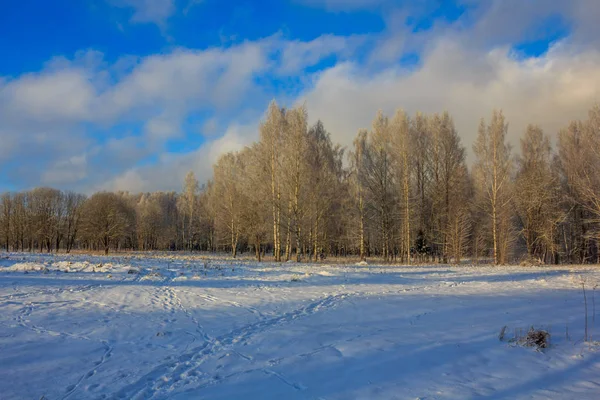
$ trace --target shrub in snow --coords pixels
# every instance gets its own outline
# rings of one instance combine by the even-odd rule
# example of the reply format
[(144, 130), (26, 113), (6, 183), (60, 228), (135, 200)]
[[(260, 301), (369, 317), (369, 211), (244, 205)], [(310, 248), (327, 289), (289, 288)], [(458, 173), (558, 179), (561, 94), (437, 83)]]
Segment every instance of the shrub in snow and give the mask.
[[(529, 347), (535, 347), (536, 350), (548, 348), (550, 344), (550, 334), (547, 330), (541, 329), (536, 329), (532, 326), (525, 335), (523, 329), (515, 329), (514, 337), (508, 340), (509, 343), (513, 343), (520, 346)], [(498, 335), (500, 341), (504, 341), (507, 333), (507, 326), (504, 326), (501, 330), (499, 336)]]
[(550, 333), (544, 330), (536, 330), (532, 327), (529, 331), (525, 339), (524, 345), (530, 347), (535, 347), (539, 349), (547, 348), (549, 345), (550, 337)]
[(153, 271), (149, 273), (141, 278), (141, 280), (146, 281), (156, 281), (161, 280), (165, 277), (159, 272), (157, 271)]
[(542, 266), (544, 263), (540, 260), (535, 258), (529, 257), (527, 257), (520, 262), (520, 266), (525, 267)]

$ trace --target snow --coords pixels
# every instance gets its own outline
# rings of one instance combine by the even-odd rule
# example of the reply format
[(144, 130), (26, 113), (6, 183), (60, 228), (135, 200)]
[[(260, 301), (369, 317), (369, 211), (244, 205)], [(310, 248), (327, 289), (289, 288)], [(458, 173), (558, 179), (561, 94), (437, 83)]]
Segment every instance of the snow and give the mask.
[[(104, 257), (5, 253), (0, 256), (0, 391), (2, 399), (166, 399), (463, 399), (483, 396), (494, 399), (598, 398), (600, 394), (600, 346), (584, 342), (584, 308), (580, 277), (586, 277), (590, 329), (594, 335), (595, 282), (600, 282), (600, 272), (593, 267), (392, 266), (378, 266), (258, 263), (192, 255), (134, 254)], [(533, 327), (551, 330), (551, 346), (542, 351), (497, 339), (503, 326), (507, 326), (506, 337)]]

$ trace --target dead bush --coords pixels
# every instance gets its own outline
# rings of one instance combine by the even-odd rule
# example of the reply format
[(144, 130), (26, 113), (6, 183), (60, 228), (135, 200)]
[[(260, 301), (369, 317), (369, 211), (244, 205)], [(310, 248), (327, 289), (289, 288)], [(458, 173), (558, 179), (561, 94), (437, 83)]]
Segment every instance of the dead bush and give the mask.
[(527, 334), (525, 338), (524, 345), (528, 347), (535, 347), (539, 349), (543, 349), (549, 347), (550, 337), (550, 333), (544, 330), (536, 330), (532, 327)]
[(528, 332), (520, 328), (514, 330), (514, 336), (510, 337), (507, 330), (508, 326), (503, 326), (498, 337), (501, 342), (506, 340), (511, 344), (527, 347), (534, 347), (536, 350), (545, 349), (550, 346), (550, 338), (551, 336), (548, 330), (540, 329), (535, 329), (532, 325)]
[(543, 265), (544, 263), (539, 259), (532, 257), (526, 256), (525, 258), (521, 260), (520, 265), (520, 266), (525, 267), (538, 267)]

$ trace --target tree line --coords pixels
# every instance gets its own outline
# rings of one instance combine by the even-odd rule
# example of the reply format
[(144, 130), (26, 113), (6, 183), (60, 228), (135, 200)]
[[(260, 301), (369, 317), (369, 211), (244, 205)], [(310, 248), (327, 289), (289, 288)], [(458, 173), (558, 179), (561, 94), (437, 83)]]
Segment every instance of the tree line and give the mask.
[(460, 262), (463, 258), (487, 259), (498, 265), (525, 258), (542, 263), (600, 263), (600, 106), (593, 107), (585, 121), (574, 121), (558, 132), (555, 151), (549, 135), (536, 125), (529, 125), (520, 139), (520, 151), (516, 155), (507, 141), (508, 124), (502, 111), (494, 111), (488, 119), (482, 119), (473, 148), (474, 163), (467, 166), (465, 148), (449, 113), (409, 115), (400, 109), (391, 117), (378, 112), (369, 130), (359, 130), (349, 151), (333, 142), (322, 121), (310, 126), (304, 106), (287, 109), (272, 101), (260, 125), (260, 140), (240, 151), (223, 154), (215, 164), (213, 178), (201, 186), (191, 171), (186, 177), (182, 192), (160, 192), (136, 194), (125, 192), (100, 192), (89, 196), (46, 188), (0, 195), (0, 244), (8, 251), (69, 251), (150, 250), (229, 251), (235, 258), (239, 252), (252, 251), (259, 261), (266, 256), (276, 261), (317, 261), (328, 256), (376, 257), (384, 261), (411, 262)]

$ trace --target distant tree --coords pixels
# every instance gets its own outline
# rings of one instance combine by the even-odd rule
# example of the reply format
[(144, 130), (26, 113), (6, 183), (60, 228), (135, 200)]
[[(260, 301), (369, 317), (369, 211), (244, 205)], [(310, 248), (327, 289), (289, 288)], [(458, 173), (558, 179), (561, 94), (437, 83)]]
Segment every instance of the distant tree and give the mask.
[(402, 259), (410, 264), (411, 254), (411, 221), (413, 213), (412, 198), (413, 197), (412, 176), (413, 152), (410, 133), (410, 121), (407, 114), (402, 110), (398, 110), (391, 122), (390, 127), (392, 139), (393, 153), (393, 158), (397, 183), (398, 199), (398, 209), (401, 210), (399, 219), (401, 220), (401, 233), (400, 244)]
[(28, 206), (30, 219), (33, 230), (32, 239), (36, 240), (39, 247), (40, 251), (45, 247), (49, 253), (52, 249), (55, 237), (58, 241), (60, 237), (58, 233), (61, 220), (63, 214), (62, 209), (62, 193), (56, 189), (48, 188), (36, 188), (29, 192)]
[(374, 221), (380, 244), (381, 254), (384, 260), (390, 260), (392, 253), (391, 248), (393, 236), (395, 213), (397, 201), (395, 197), (393, 167), (392, 139), (389, 127), (389, 119), (380, 111), (373, 122), (368, 138), (363, 166), (366, 172), (363, 174), (365, 191), (370, 218)]
[(525, 241), (529, 257), (545, 261), (549, 258), (554, 262), (558, 255), (557, 243), (558, 239), (558, 228), (564, 217), (560, 209), (560, 186), (557, 174), (553, 168), (553, 156), (549, 138), (545, 135), (539, 126), (529, 125), (521, 142), (521, 155), (517, 159), (518, 168), (516, 176), (514, 201), (521, 228), (521, 235)]
[(281, 230), (282, 196), (282, 184), (281, 171), (283, 138), (287, 127), (285, 115), (285, 110), (281, 108), (273, 101), (269, 106), (264, 120), (259, 127), (260, 133), (260, 141), (263, 169), (265, 177), (264, 181), (268, 182), (272, 212), (273, 254), (276, 261), (281, 261)]
[(569, 214), (570, 224), (569, 228), (572, 239), (567, 243), (565, 251), (580, 262), (589, 262), (595, 254), (595, 262), (600, 262), (600, 142), (600, 106), (596, 105), (590, 110), (588, 121), (573, 121), (568, 128), (562, 130), (559, 135), (559, 156), (569, 200), (572, 206)]
[(236, 257), (242, 229), (243, 215), (245, 200), (241, 186), (244, 175), (244, 160), (236, 153), (228, 153), (221, 156), (214, 167), (214, 181), (215, 211), (218, 231), (223, 235), (223, 239), (228, 243), (233, 257)]
[(295, 245), (296, 261), (300, 261), (301, 253), (302, 228), (306, 211), (306, 199), (308, 195), (309, 183), (309, 176), (308, 153), (309, 149), (308, 134), (308, 116), (305, 107), (299, 107), (286, 112), (286, 127), (282, 149), (283, 158), (281, 164), (282, 184), (288, 204), (286, 216), (286, 236), (285, 259), (290, 260), (293, 249), (292, 239), (295, 235)]
[(0, 197), (0, 223), (2, 234), (4, 238), (5, 245), (5, 249), (8, 253), (11, 239), (11, 228), (12, 230), (11, 222), (13, 219), (13, 197), (11, 193), (3, 193)]
[(322, 122), (318, 120), (307, 132), (307, 146), (306, 163), (308, 186), (305, 191), (306, 203), (306, 213), (309, 235), (308, 246), (316, 263), (326, 243), (325, 237), (328, 237), (328, 227), (331, 227), (336, 219), (342, 220), (345, 215), (340, 215), (344, 193), (347, 193), (342, 181), (344, 175), (343, 164), (344, 150), (338, 145), (334, 145)]
[(263, 192), (257, 189), (262, 186), (261, 180), (263, 177), (261, 148), (259, 144), (255, 144), (243, 150), (239, 156), (243, 159), (244, 167), (244, 178), (241, 180), (239, 188), (243, 194), (242, 197), (244, 201), (242, 205), (242, 231), (247, 238), (250, 245), (254, 246), (255, 256), (258, 261), (262, 261), (262, 246), (267, 244), (270, 230), (270, 202), (265, 200), (265, 196)]
[(469, 176), (465, 160), (465, 149), (455, 128), (453, 120), (447, 112), (433, 118), (437, 126), (434, 144), (436, 148), (436, 157), (439, 163), (435, 201), (439, 223), (438, 227), (443, 261), (448, 262), (449, 255), (459, 262), (466, 245), (470, 223), (467, 194), (469, 190)]
[(66, 243), (65, 248), (67, 253), (70, 253), (75, 243), (80, 224), (82, 208), (85, 202), (86, 198), (84, 195), (73, 192), (66, 192), (64, 197), (65, 201), (65, 214), (64, 235), (66, 239)]
[(159, 201), (159, 193), (155, 193), (149, 194), (147, 193), (142, 195), (136, 205), (136, 223), (137, 221), (136, 232), (138, 237), (137, 242), (141, 250), (154, 250), (158, 248), (160, 231), (163, 227), (162, 220), (163, 218), (161, 205)]
[(97, 244), (107, 255), (111, 246), (116, 247), (121, 240), (123, 240), (131, 223), (131, 214), (126, 203), (122, 197), (114, 193), (106, 192), (100, 192), (91, 196), (83, 205), (81, 222), (82, 230), (86, 239), (93, 244)]
[(30, 251), (33, 244), (31, 239), (30, 222), (30, 217), (27, 204), (29, 196), (27, 192), (20, 192), (14, 194), (13, 199), (12, 235), (14, 242), (13, 249), (24, 251), (27, 245)]
[(367, 140), (368, 132), (365, 130), (360, 130), (353, 142), (353, 151), (349, 152), (350, 166), (350, 176), (349, 183), (350, 193), (352, 196), (350, 214), (356, 222), (351, 230), (359, 232), (354, 236), (358, 239), (358, 253), (362, 262), (366, 259), (366, 239), (367, 221), (365, 192), (366, 176), (367, 172), (365, 167), (367, 146)]
[(507, 139), (508, 125), (501, 111), (494, 111), (490, 122), (481, 121), (474, 147), (475, 162), (470, 170), (465, 161), (465, 149), (449, 112), (428, 115), (418, 112), (412, 118), (399, 109), (391, 119), (379, 110), (369, 130), (359, 130), (346, 159), (344, 148), (333, 142), (321, 120), (309, 127), (306, 107), (284, 108), (272, 101), (259, 127), (259, 140), (240, 151), (223, 155), (214, 165), (213, 176), (201, 186), (192, 171), (186, 175), (181, 192), (124, 193), (99, 192), (90, 197), (45, 187), (12, 193), (0, 193), (0, 247), (9, 251), (71, 251), (76, 248), (154, 250), (231, 250), (233, 256), (252, 248), (258, 261), (271, 250), (274, 260), (320, 260), (327, 256), (357, 255), (361, 260), (374, 256), (385, 260), (459, 262), (467, 255), (492, 257), (495, 264), (505, 263), (518, 251), (543, 262), (600, 263), (600, 105), (592, 108), (586, 121), (573, 121), (559, 133), (556, 155), (551, 149), (551, 139), (537, 126), (529, 125), (521, 140), (520, 154), (513, 159)]
[(184, 245), (187, 250), (191, 250), (194, 238), (194, 222), (195, 220), (198, 201), (199, 184), (193, 171), (189, 171), (185, 177), (183, 193), (180, 199), (180, 206), (181, 214), (183, 217), (183, 229), (181, 230), (182, 238)]
[[(411, 148), (413, 149), (411, 170), (413, 170), (415, 191), (415, 211), (416, 231), (420, 233), (421, 241), (430, 245), (434, 239), (432, 200), (432, 159), (433, 155), (431, 150), (433, 141), (431, 131), (431, 124), (430, 117), (422, 113), (418, 112), (411, 120)], [(422, 260), (431, 255), (431, 247), (427, 252), (419, 254)]]
[(507, 125), (502, 111), (494, 111), (489, 126), (482, 118), (476, 141), (473, 147), (476, 159), (474, 166), (474, 175), (480, 199), (480, 205), (489, 218), (491, 227), (494, 264), (506, 263), (507, 259), (511, 236), (512, 213), (510, 207), (513, 193), (511, 185), (511, 174), (513, 170), (513, 165), (511, 155), (511, 147), (506, 143)]

